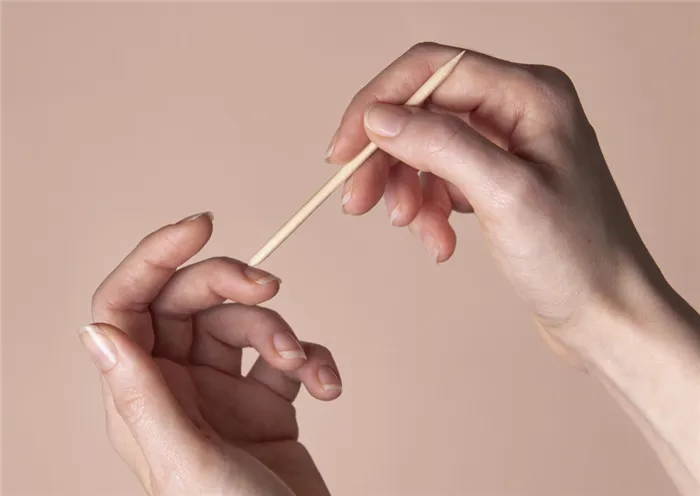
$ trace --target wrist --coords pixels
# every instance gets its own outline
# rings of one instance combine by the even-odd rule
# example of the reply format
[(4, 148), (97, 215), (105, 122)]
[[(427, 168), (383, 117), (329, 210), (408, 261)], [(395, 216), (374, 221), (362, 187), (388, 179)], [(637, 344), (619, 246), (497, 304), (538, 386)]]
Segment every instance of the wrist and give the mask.
[(622, 359), (626, 361), (643, 356), (643, 351), (648, 345), (660, 352), (672, 353), (673, 349), (685, 347), (684, 352), (700, 353), (700, 316), (671, 286), (658, 270), (650, 270), (632, 266), (620, 271), (614, 285), (615, 289), (592, 297), (586, 310), (574, 326), (557, 336), (561, 344), (585, 369), (600, 368), (603, 362)]
[(641, 273), (626, 273), (620, 297), (599, 299), (582, 320), (577, 329), (563, 334), (560, 338), (569, 355), (574, 357), (578, 365), (600, 381), (624, 407), (649, 439), (676, 484), (688, 494), (695, 494), (700, 486), (700, 438), (696, 435), (700, 416), (700, 316), (663, 278), (651, 278)]

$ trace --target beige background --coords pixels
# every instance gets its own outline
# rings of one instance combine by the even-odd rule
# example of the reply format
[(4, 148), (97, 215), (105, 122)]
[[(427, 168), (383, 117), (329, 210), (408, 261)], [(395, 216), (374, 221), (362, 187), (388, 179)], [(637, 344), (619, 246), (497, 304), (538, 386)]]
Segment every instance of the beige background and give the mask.
[[(332, 171), (321, 159), (344, 107), (356, 90), (415, 41), (430, 40), (459, 45), (515, 60), (559, 65), (574, 78), (634, 218), (669, 279), (697, 306), (700, 302), (698, 270), (698, 174), (700, 5), (448, 4), (196, 4), (6, 4), (2, 14), (2, 277), (2, 495), (140, 495), (136, 482), (110, 449), (105, 435), (96, 373), (79, 344), (74, 330), (88, 319), (91, 292), (103, 277), (148, 230), (208, 208), (217, 214), (214, 238), (201, 256), (225, 255), (246, 259)], [(546, 496), (663, 495), (673, 491), (650, 449), (600, 386), (556, 360), (539, 341), (524, 310), (490, 262), (473, 219), (458, 217), (459, 249), (451, 263), (435, 268), (406, 230), (391, 229), (382, 206), (363, 219), (342, 216), (336, 196), (264, 265), (284, 279), (283, 291), (272, 303), (305, 339), (322, 341), (334, 351), (344, 376), (345, 395), (335, 404), (321, 404), (303, 395), (299, 402), (302, 433), (335, 495), (529, 495)]]

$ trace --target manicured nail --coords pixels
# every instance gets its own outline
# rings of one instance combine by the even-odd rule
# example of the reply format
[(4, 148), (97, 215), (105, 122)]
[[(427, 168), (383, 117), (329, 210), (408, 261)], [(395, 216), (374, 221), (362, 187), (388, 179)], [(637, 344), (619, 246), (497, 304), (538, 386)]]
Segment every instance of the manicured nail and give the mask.
[(251, 267), (247, 267), (244, 269), (244, 273), (249, 280), (259, 285), (264, 285), (275, 281), (282, 282), (279, 278), (264, 271)]
[(331, 156), (332, 155), (337, 141), (338, 131), (336, 131), (333, 136), (327, 149), (325, 156), (325, 161), (328, 162)]
[(301, 345), (293, 335), (287, 332), (279, 332), (273, 336), (273, 345), (279, 356), (286, 359), (296, 359), (300, 358), (305, 359), (306, 355)]
[(392, 225), (395, 225), (395, 221), (397, 220), (401, 213), (401, 206), (397, 205), (392, 211), (390, 215), (390, 221)]
[(330, 367), (326, 366), (321, 366), (318, 371), (318, 378), (322, 388), (325, 391), (342, 391), (342, 385), (340, 380), (337, 374)]
[(179, 223), (183, 223), (193, 221), (203, 216), (208, 216), (211, 221), (213, 221), (214, 217), (213, 213), (208, 211), (206, 212), (198, 213), (185, 218), (178, 222)]
[(428, 252), (433, 262), (437, 264), (441, 253), (440, 246), (432, 236), (427, 233), (422, 239), (422, 243), (424, 247)]
[(103, 372), (107, 372), (115, 366), (117, 362), (117, 353), (113, 343), (102, 331), (97, 325), (87, 325), (79, 330), (79, 336), (84, 346), (87, 350), (96, 366)]
[(406, 108), (399, 106), (383, 104), (376, 104), (367, 111), (365, 115), (365, 124), (368, 129), (379, 136), (388, 137), (396, 137), (402, 130), (411, 114)]
[(351, 176), (346, 182), (345, 187), (345, 191), (341, 199), (342, 205), (344, 210), (345, 205), (350, 201), (352, 197), (353, 183), (353, 179)]

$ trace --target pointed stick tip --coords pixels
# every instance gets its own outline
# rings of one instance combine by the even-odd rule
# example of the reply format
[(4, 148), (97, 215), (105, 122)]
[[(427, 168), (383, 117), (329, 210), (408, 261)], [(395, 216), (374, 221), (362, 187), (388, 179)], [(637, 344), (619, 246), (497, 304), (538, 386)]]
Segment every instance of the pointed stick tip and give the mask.
[(454, 57), (453, 58), (453, 59), (448, 62), (448, 64), (455, 65), (462, 59), (466, 52), (466, 50), (462, 50), (461, 52)]

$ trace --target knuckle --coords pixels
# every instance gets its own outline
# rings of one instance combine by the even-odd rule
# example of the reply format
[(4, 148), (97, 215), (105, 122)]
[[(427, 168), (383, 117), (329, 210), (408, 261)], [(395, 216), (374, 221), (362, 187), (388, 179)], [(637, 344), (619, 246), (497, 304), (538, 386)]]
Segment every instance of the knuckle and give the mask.
[(531, 85), (534, 89), (537, 102), (541, 105), (542, 116), (549, 124), (555, 127), (563, 125), (571, 120), (571, 118), (579, 113), (580, 102), (573, 81), (565, 72), (558, 68), (545, 65), (527, 65), (525, 71), (528, 76)]
[(409, 50), (409, 52), (414, 53), (418, 53), (422, 54), (426, 53), (433, 52), (438, 48), (442, 46), (437, 43), (429, 41), (424, 41), (414, 44)]
[(553, 87), (565, 90), (571, 90), (574, 86), (572, 81), (568, 75), (562, 70), (556, 67), (545, 65), (530, 65), (531, 71), (537, 78)]
[(207, 270), (213, 274), (217, 274), (223, 272), (228, 272), (235, 264), (232, 259), (222, 256), (217, 257), (213, 257), (203, 262), (207, 266)]
[(536, 174), (526, 169), (522, 169), (505, 177), (502, 181), (500, 187), (502, 198), (502, 204), (505, 209), (518, 211), (524, 208), (526, 209), (534, 206), (537, 202), (541, 194), (542, 190), (541, 182)]
[(289, 327), (284, 319), (277, 311), (267, 308), (257, 306), (253, 306), (248, 309), (252, 314), (252, 318), (251, 322), (256, 329), (253, 332), (264, 330), (274, 329), (282, 327)]
[(314, 359), (326, 363), (334, 363), (333, 353), (325, 346), (317, 343), (309, 342), (303, 342), (302, 345), (307, 352), (308, 355)]
[(426, 143), (427, 151), (430, 156), (438, 156), (454, 148), (457, 142), (461, 138), (462, 130), (462, 124), (460, 120), (453, 116), (445, 114), (438, 114), (433, 117), (434, 121), (429, 124), (428, 133), (428, 139), (424, 142)]
[(128, 388), (117, 395), (114, 396), (114, 401), (115, 407), (120, 416), (128, 423), (132, 425), (140, 425), (146, 420), (147, 406), (147, 399), (143, 393), (133, 388)]
[(272, 309), (268, 308), (259, 307), (255, 307), (261, 316), (262, 319), (271, 324), (277, 324), (284, 321), (280, 313)]
[(320, 344), (314, 343), (313, 342), (312, 346), (314, 349), (316, 354), (328, 358), (332, 358), (332, 354), (330, 350), (325, 346)]

